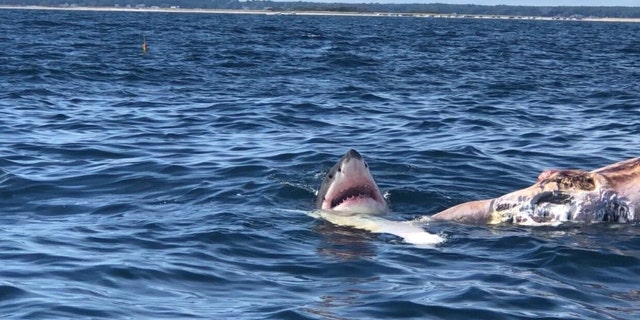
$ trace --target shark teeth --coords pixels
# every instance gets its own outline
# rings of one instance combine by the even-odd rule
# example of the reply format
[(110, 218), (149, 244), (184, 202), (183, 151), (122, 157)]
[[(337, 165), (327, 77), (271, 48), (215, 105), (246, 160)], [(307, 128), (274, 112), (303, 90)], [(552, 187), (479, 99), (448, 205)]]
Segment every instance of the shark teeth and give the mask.
[(354, 186), (348, 189), (341, 191), (331, 202), (331, 209), (345, 202), (359, 198), (374, 198), (374, 194), (373, 190), (370, 186), (366, 185), (360, 186)]

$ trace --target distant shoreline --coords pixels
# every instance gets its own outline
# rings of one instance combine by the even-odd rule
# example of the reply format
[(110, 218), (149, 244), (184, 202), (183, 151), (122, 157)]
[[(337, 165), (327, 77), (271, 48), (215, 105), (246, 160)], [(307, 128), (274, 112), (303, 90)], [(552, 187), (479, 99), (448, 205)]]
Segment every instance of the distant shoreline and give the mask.
[(0, 5), (0, 9), (41, 10), (82, 11), (126, 12), (152, 12), (175, 13), (227, 14), (283, 15), (304, 15), (327, 16), (358, 16), (381, 17), (414, 17), (433, 18), (456, 19), (487, 19), (510, 20), (533, 20), (556, 21), (577, 21), (600, 22), (615, 22), (640, 23), (640, 18), (565, 18), (533, 16), (514, 16), (492, 15), (471, 15), (420, 13), (403, 13), (381, 12), (346, 12), (324, 11), (287, 11), (265, 10), (254, 10), (212, 9), (170, 8), (148, 7), (139, 8), (127, 7), (93, 7), (79, 6), (75, 7), (49, 6), (26, 6)]

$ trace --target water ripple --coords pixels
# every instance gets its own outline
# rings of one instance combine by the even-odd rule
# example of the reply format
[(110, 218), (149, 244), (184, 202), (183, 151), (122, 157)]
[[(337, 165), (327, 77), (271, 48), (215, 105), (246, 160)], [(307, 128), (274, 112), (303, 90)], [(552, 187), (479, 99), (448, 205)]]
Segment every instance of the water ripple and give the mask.
[[(639, 68), (636, 24), (542, 21), (279, 15), (243, 15), (68, 11), (0, 10), (0, 88), (0, 161), (0, 260), (0, 312), (11, 318), (208, 318), (337, 319), (369, 318), (580, 319), (630, 319), (639, 316), (640, 245), (637, 225), (573, 225), (551, 228), (487, 227), (440, 223), (423, 227), (448, 239), (442, 246), (427, 249), (408, 245), (391, 235), (372, 234), (315, 220), (307, 215), (323, 177), (343, 152), (354, 147), (364, 155), (393, 210), (388, 220), (411, 220), (466, 201), (492, 197), (532, 184), (545, 168), (595, 168), (638, 155)], [(140, 47), (143, 33), (151, 50), (143, 55)]]

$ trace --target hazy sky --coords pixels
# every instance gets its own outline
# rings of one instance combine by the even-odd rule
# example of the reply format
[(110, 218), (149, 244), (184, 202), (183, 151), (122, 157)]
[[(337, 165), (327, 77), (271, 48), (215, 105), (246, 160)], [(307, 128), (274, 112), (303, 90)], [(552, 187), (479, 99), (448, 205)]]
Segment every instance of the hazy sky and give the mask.
[(439, 3), (462, 4), (495, 5), (505, 4), (506, 5), (541, 6), (627, 6), (640, 7), (640, 0), (557, 0), (525, 0), (523, 1), (511, 0), (431, 0), (322, 0), (321, 2), (361, 3)]
[[(546, 6), (640, 6), (640, 0), (611, 0), (607, 1), (599, 0), (543, 0), (537, 1), (527, 0), (523, 1), (505, 0), (467, 0), (449, 1), (443, 0), (445, 1), (434, 1), (434, 2), (458, 4), (467, 4), (496, 5), (504, 4), (509, 5), (523, 5)], [(399, 0), (393, 0), (389, 2), (403, 2)], [(426, 3), (430, 2), (432, 1), (423, 1)], [(415, 1), (418, 2), (423, 2), (421, 1)]]

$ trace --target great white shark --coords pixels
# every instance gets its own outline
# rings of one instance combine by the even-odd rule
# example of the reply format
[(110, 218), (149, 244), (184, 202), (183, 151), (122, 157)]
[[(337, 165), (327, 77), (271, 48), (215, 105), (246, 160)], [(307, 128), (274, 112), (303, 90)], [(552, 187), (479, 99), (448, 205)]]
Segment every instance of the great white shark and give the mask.
[(392, 234), (402, 238), (406, 243), (431, 246), (443, 242), (444, 238), (438, 235), (426, 232), (417, 221), (390, 221), (383, 216), (389, 212), (389, 207), (374, 179), (364, 158), (355, 150), (351, 149), (343, 155), (340, 159), (329, 171), (324, 178), (317, 194), (316, 209), (309, 214), (315, 217), (323, 219), (337, 225), (350, 227), (365, 230), (376, 233), (383, 233)]
[(341, 158), (329, 171), (325, 177), (318, 192), (316, 204), (316, 209), (371, 214), (383, 214), (388, 212), (388, 206), (369, 169), (368, 165), (360, 154), (355, 150), (352, 149), (347, 152)]
[(509, 223), (525, 225), (540, 225), (557, 224), (566, 221), (593, 222), (631, 222), (640, 220), (640, 158), (633, 158), (591, 171), (577, 170), (547, 170), (542, 172), (532, 186), (512, 192), (496, 198), (468, 202), (460, 204), (433, 215), (430, 220), (449, 220), (467, 223), (483, 223), (492, 224)]

